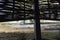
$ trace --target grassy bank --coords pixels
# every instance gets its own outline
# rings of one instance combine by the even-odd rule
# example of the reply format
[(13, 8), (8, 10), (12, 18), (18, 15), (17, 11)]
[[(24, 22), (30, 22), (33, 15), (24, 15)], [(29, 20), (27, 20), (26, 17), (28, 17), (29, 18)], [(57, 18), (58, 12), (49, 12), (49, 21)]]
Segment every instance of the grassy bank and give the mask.
[[(18, 33), (0, 33), (0, 40), (33, 40), (34, 38), (34, 33), (22, 33), (16, 32)], [(48, 38), (52, 39), (55, 38), (60, 37), (60, 33), (56, 32), (42, 32), (42, 38)]]

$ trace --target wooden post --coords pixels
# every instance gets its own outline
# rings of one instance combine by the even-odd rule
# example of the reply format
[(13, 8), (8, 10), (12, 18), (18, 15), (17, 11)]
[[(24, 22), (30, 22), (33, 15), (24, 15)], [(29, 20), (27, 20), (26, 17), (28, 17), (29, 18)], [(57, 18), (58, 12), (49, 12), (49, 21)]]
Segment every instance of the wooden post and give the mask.
[(35, 20), (34, 26), (35, 36), (35, 40), (41, 40), (41, 31), (40, 20), (40, 14), (39, 5), (39, 1), (38, 0), (34, 0), (34, 12), (35, 10), (34, 15), (34, 19), (35, 17), (34, 22)]

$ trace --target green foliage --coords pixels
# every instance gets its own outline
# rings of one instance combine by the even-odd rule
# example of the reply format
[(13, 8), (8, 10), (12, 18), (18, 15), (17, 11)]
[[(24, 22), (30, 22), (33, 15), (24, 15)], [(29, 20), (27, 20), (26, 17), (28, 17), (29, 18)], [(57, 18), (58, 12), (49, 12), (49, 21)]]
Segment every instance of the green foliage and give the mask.
[[(34, 33), (0, 33), (0, 40), (33, 40), (34, 38)], [(56, 32), (42, 32), (42, 38), (52, 39), (57, 38), (59, 38), (60, 37), (60, 33)]]
[(32, 40), (34, 38), (34, 34), (32, 33), (0, 33), (0, 40)]

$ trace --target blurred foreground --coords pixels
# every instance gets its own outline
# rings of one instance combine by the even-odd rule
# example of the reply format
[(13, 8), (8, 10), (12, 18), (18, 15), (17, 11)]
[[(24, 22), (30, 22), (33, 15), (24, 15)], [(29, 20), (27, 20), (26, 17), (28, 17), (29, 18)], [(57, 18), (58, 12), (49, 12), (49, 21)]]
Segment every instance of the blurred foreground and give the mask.
[[(0, 25), (0, 40), (34, 40), (35, 39), (34, 36), (34, 27), (25, 27), (27, 28), (23, 27), (19, 28), (21, 27), (16, 28), (18, 27), (12, 27), (2, 24), (4, 25)], [(59, 26), (60, 28), (60, 25), (57, 26), (57, 24), (51, 25), (52, 24), (47, 25), (49, 24), (44, 24), (46, 25), (42, 26), (41, 34), (42, 36), (42, 40), (60, 40), (60, 30), (56, 30), (58, 29)], [(46, 27), (45, 28), (45, 26), (46, 26)], [(44, 29), (43, 30), (43, 28), (44, 28)]]

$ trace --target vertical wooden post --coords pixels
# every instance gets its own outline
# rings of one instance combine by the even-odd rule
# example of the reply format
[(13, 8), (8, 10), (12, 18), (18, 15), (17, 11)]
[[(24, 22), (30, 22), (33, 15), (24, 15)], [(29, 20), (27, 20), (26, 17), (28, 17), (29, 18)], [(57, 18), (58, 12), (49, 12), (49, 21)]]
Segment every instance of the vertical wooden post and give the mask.
[(34, 0), (34, 11), (35, 9), (34, 16), (35, 19), (33, 20), (35, 21), (34, 26), (35, 36), (35, 40), (41, 40), (41, 31), (40, 20), (40, 15), (39, 4), (39, 0)]
[(15, 0), (13, 0), (13, 12), (11, 16), (12, 16), (12, 19), (14, 19), (14, 15), (15, 5)]
[(25, 10), (25, 0), (24, 1), (24, 25), (25, 23), (25, 13), (26, 15)]

